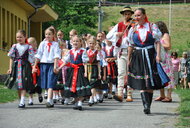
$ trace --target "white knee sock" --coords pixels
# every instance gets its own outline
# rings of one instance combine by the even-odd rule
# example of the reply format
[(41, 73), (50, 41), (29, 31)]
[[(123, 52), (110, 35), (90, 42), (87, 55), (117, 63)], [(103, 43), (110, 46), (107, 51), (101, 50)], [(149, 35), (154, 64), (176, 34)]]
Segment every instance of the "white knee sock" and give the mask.
[(98, 100), (100, 100), (100, 94), (96, 94), (97, 101)]
[(53, 99), (50, 99), (50, 104), (53, 105), (54, 104)]
[(100, 96), (100, 100), (103, 100), (103, 96), (104, 98), (103, 94), (99, 94)]
[(22, 96), (21, 95), (20, 104), (24, 105), (25, 103), (25, 98), (26, 97)]
[(64, 103), (67, 104), (69, 103), (69, 98), (65, 98), (65, 99)]
[(112, 92), (116, 92), (116, 85), (114, 83), (112, 86)]
[(97, 103), (97, 99), (96, 96), (93, 97), (95, 103), (96, 101)]
[(89, 103), (93, 103), (93, 98), (94, 97), (90, 96)]
[(78, 101), (78, 106), (82, 106), (82, 101)]
[(31, 98), (29, 98), (29, 103), (32, 103), (33, 101), (33, 99)]
[(123, 89), (123, 94), (126, 94), (126, 89)]
[(47, 98), (47, 102), (49, 102), (50, 104), (51, 100), (52, 99)]

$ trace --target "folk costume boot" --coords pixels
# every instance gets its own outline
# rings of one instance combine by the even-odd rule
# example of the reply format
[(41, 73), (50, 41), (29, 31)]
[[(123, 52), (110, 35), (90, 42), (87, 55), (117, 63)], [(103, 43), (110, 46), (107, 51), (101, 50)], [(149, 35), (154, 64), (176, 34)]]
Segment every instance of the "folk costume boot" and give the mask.
[(121, 95), (122, 96), (118, 95), (114, 95), (113, 97), (116, 101), (123, 102), (123, 96)]
[(123, 87), (122, 86), (118, 86), (118, 94), (114, 95), (113, 97), (116, 101), (123, 102)]
[(149, 95), (150, 107), (151, 107), (152, 100), (153, 96), (153, 93), (148, 93)]
[(141, 96), (144, 108), (144, 113), (146, 114), (150, 114), (150, 102), (149, 93), (147, 92), (141, 92)]
[(127, 90), (127, 95), (126, 102), (133, 102), (132, 94), (132, 90)]

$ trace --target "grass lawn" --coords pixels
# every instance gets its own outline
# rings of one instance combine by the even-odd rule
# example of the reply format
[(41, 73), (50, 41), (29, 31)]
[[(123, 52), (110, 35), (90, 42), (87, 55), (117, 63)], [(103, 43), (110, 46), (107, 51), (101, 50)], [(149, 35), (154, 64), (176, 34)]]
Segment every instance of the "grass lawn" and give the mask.
[[(180, 53), (178, 54), (181, 55), (183, 51), (190, 51), (190, 14), (190, 4), (172, 4), (172, 11), (171, 30), (171, 34), (170, 32), (171, 37), (172, 47), (172, 51), (176, 51)], [(137, 5), (132, 6), (133, 11), (134, 10), (139, 7), (142, 7), (146, 9), (146, 12), (150, 22), (163, 21), (168, 25), (169, 23), (169, 5), (165, 4), (161, 5), (160, 4), (158, 5), (141, 5), (137, 6)], [(104, 12), (103, 22), (102, 24), (103, 30), (105, 30), (107, 31), (109, 27), (114, 25), (118, 23), (120, 21), (122, 21), (122, 15), (119, 13), (122, 8), (124, 7), (120, 6), (113, 6), (111, 7), (104, 7), (102, 8)]]
[(13, 90), (7, 89), (4, 85), (0, 84), (0, 103), (4, 103), (13, 101), (18, 98), (18, 95), (17, 90)]
[(180, 107), (178, 109), (180, 116), (180, 117), (177, 124), (178, 127), (183, 127), (181, 128), (186, 127), (190, 127), (190, 89), (178, 89), (174, 91), (179, 95), (179, 96), (181, 100), (180, 105)]

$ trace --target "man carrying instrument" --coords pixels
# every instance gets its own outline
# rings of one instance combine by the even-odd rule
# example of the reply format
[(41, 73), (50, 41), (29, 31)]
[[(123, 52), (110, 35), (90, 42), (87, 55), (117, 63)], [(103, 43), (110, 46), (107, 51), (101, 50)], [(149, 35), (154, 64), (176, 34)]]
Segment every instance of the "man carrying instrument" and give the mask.
[[(127, 6), (123, 8), (124, 9), (120, 11), (120, 14), (122, 14), (124, 20), (115, 25), (107, 35), (107, 39), (112, 42), (113, 45), (116, 46), (118, 53), (117, 57), (118, 69), (118, 94), (114, 95), (114, 99), (121, 102), (123, 101), (123, 91), (125, 83), (124, 81), (127, 79), (127, 51), (128, 45), (127, 38), (128, 32), (131, 27), (135, 25), (135, 23), (132, 19), (131, 17), (134, 13), (131, 8), (132, 7)], [(127, 97), (126, 101), (128, 102), (132, 102), (133, 101), (132, 96), (132, 89), (128, 87), (127, 92)]]

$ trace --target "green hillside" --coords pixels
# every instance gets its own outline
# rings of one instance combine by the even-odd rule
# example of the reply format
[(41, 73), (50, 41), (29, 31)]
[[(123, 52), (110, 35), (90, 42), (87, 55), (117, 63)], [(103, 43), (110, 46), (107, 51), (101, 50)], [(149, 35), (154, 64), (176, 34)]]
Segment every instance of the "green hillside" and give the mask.
[[(177, 5), (172, 5), (172, 16), (171, 33), (172, 47), (172, 51), (176, 51), (180, 53), (181, 55), (182, 51), (190, 51), (190, 4), (175, 4)], [(138, 7), (142, 7), (146, 9), (148, 18), (149, 18), (149, 21), (153, 22), (160, 21), (164, 21), (168, 26), (169, 20), (169, 5), (144, 5), (140, 6), (133, 6), (132, 8), (133, 10)], [(112, 26), (114, 22), (115, 23), (116, 23), (122, 20), (122, 17), (119, 12), (123, 7), (119, 6), (115, 6), (113, 7), (104, 7), (102, 8), (104, 12), (104, 18), (102, 26), (103, 26), (103, 30), (108, 30), (109, 26)]]

